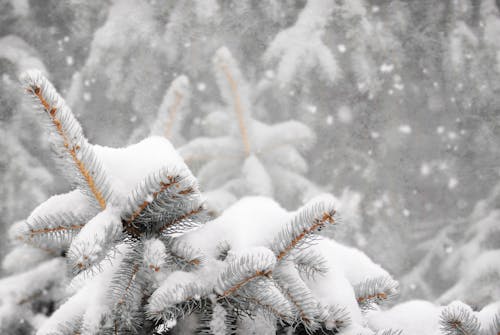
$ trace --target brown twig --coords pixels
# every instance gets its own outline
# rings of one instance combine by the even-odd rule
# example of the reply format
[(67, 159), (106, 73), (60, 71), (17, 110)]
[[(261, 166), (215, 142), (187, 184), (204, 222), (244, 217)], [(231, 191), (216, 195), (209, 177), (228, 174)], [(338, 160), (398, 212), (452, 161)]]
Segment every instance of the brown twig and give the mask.
[(296, 247), (298, 243), (302, 240), (309, 234), (317, 230), (323, 226), (327, 222), (334, 224), (335, 220), (333, 216), (335, 213), (335, 211), (332, 212), (334, 213), (324, 212), (322, 218), (315, 220), (313, 225), (303, 230), (302, 233), (297, 236), (281, 251), (277, 257), (278, 261), (282, 260), (292, 249)]
[(176, 91), (173, 93), (175, 94), (175, 98), (174, 102), (170, 108), (168, 108), (168, 119), (166, 123), (165, 129), (165, 133), (164, 134), (167, 139), (170, 138), (170, 133), (173, 127), (173, 126), (177, 112), (181, 104), (183, 97), (183, 96), (180, 92)]
[(251, 152), (250, 145), (244, 119), (244, 112), (243, 107), (241, 103), (241, 100), (238, 89), (238, 84), (235, 80), (231, 74), (227, 65), (222, 63), (221, 67), (230, 85), (234, 101), (236, 114), (237, 114), (240, 131), (245, 150), (246, 156), (249, 156)]
[(77, 152), (80, 148), (79, 146), (70, 146), (70, 141), (63, 127), (61, 121), (56, 117), (57, 109), (49, 104), (44, 97), (39, 86), (33, 88), (29, 91), (36, 96), (50, 117), (52, 122), (56, 128), (61, 137), (62, 137), (64, 146), (68, 151), (71, 157), (78, 169), (81, 174), (84, 178), (90, 190), (98, 202), (101, 208), (104, 209), (106, 208), (106, 201), (103, 196), (100, 190), (98, 190), (93, 177), (85, 165), (78, 157)]

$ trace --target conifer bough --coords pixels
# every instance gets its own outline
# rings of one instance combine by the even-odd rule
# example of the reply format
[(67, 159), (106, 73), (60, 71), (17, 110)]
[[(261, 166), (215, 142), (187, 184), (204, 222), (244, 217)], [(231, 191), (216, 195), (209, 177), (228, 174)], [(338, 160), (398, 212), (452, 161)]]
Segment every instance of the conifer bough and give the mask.
[[(59, 308), (37, 329), (37, 334), (83, 334), (168, 333), (186, 324), (184, 320), (195, 319), (198, 332), (224, 334), (244, 330), (257, 320), (266, 320), (277, 330), (289, 328), (303, 329), (309, 332), (335, 332), (361, 327), (359, 306), (343, 306), (342, 299), (323, 299), (314, 292), (315, 285), (321, 286), (335, 278), (327, 266), (331, 257), (320, 249), (327, 247), (331, 251), (338, 246), (334, 242), (315, 235), (317, 231), (335, 224), (335, 211), (329, 198), (314, 200), (294, 213), (288, 213), (270, 199), (261, 197), (242, 199), (219, 218), (209, 221), (196, 180), (181, 158), (165, 138), (150, 137), (137, 144), (117, 149), (90, 144), (70, 109), (48, 80), (35, 70), (24, 74), (22, 78), (28, 92), (47, 116), (51, 143), (62, 170), (75, 187), (72, 192), (52, 197), (35, 209), (26, 221), (15, 225), (11, 232), (16, 240), (36, 248), (54, 250), (53, 258), (65, 260), (73, 274), (70, 293), (57, 301)], [(58, 274), (62, 277), (60, 263), (47, 262), (46, 267), (57, 272), (42, 285), (52, 285)], [(352, 284), (344, 278), (350, 302), (356, 301)], [(255, 218), (248, 222), (257, 208), (262, 211), (261, 219)], [(18, 299), (23, 302), (35, 296)]]
[[(58, 307), (44, 322), (35, 326), (38, 335), (62, 334), (168, 334), (194, 328), (197, 334), (231, 334), (266, 328), (278, 333), (285, 332), (328, 334), (400, 334), (397, 330), (367, 328), (363, 312), (387, 300), (397, 293), (397, 284), (388, 273), (358, 250), (346, 247), (316, 234), (321, 230), (335, 225), (337, 220), (331, 195), (316, 197), (293, 213), (289, 213), (267, 197), (249, 197), (241, 199), (217, 218), (209, 220), (197, 182), (184, 162), (165, 138), (151, 137), (129, 147), (115, 149), (90, 144), (69, 108), (48, 81), (39, 72), (31, 71), (23, 76), (26, 88), (48, 117), (53, 149), (65, 174), (76, 187), (73, 191), (50, 198), (35, 209), (27, 220), (14, 225), (11, 231), (12, 239), (42, 252), (53, 251), (38, 260), (42, 263), (30, 271), (2, 280), (7, 289), (0, 289), (3, 305), (13, 309), (38, 299), (52, 287), (64, 287), (65, 267), (72, 269), (73, 278), (66, 293), (52, 298)], [(443, 311), (442, 328), (447, 334), (459, 329), (475, 332), (477, 325), (472, 317), (459, 308)], [(37, 285), (22, 286), (36, 279)], [(13, 282), (22, 283), (13, 290)], [(3, 318), (0, 312), (0, 331)]]

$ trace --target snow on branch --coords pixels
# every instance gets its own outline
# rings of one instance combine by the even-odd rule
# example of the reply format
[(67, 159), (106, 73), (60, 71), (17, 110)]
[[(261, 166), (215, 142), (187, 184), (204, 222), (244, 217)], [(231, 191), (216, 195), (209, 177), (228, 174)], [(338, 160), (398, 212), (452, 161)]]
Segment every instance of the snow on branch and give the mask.
[(300, 277), (297, 271), (292, 267), (286, 268), (280, 267), (273, 273), (273, 277), (285, 296), (292, 304), (294, 311), (296, 320), (304, 325), (308, 332), (312, 332), (319, 328), (319, 323), (317, 322), (320, 312), (318, 308), (318, 303), (314, 298), (311, 291)]
[(52, 125), (52, 130), (56, 136), (53, 137), (53, 145), (55, 150), (65, 167), (74, 172), (75, 178), (70, 178), (71, 183), (76, 181), (76, 185), (80, 188), (102, 209), (106, 208), (111, 196), (111, 189), (101, 163), (94, 151), (92, 147), (84, 136), (82, 128), (72, 113), (70, 109), (64, 100), (57, 92), (50, 82), (38, 71), (28, 71), (21, 76), (27, 90), (43, 108), (49, 117)]
[(470, 307), (459, 301), (453, 302), (443, 309), (440, 316), (440, 328), (444, 335), (479, 335), (480, 323)]
[(141, 243), (132, 243), (128, 251), (125, 255), (117, 271), (113, 274), (113, 278), (110, 290), (110, 295), (114, 303), (113, 311), (114, 319), (113, 327), (115, 333), (120, 333), (125, 330), (134, 333), (141, 327), (140, 321), (142, 321), (140, 314), (142, 296), (145, 284), (144, 273), (144, 269), (141, 256), (144, 250), (144, 245)]
[(398, 294), (398, 282), (394, 280), (389, 276), (379, 276), (381, 277), (370, 278), (363, 281), (357, 284), (354, 288), (356, 296), (358, 303), (362, 309), (371, 309), (376, 304), (380, 304), (386, 301), (391, 299)]
[(403, 335), (403, 331), (402, 330), (398, 330), (388, 329), (386, 330), (384, 330), (378, 331), (374, 334), (376, 335)]
[(229, 310), (222, 304), (216, 301), (215, 297), (212, 294), (207, 301), (204, 310), (200, 314), (199, 320), (200, 324), (197, 329), (199, 334), (208, 334), (219, 335), (232, 334), (236, 333), (236, 315)]
[(331, 203), (317, 203), (310, 205), (306, 205), (300, 209), (293, 217), (289, 223), (282, 230), (274, 240), (271, 247), (276, 256), (278, 261), (285, 259), (290, 253), (294, 249), (302, 247), (308, 241), (312, 234), (324, 228), (328, 224), (334, 225), (336, 223), (334, 216), (336, 212)]
[(262, 247), (257, 248), (252, 248), (247, 252), (240, 255), (234, 255), (225, 269), (219, 276), (215, 290), (221, 297), (228, 297), (256, 278), (269, 276), (276, 263), (275, 257), (269, 249)]
[(115, 242), (119, 239), (122, 231), (121, 221), (115, 208), (111, 207), (101, 212), (88, 222), (74, 238), (68, 251), (68, 259), (75, 273), (85, 270), (93, 265), (97, 264), (103, 260), (108, 252), (113, 246)]
[(173, 261), (180, 269), (185, 270), (190, 270), (203, 264), (206, 258), (200, 250), (196, 249), (191, 245), (176, 238), (168, 237), (162, 239), (167, 249), (168, 254), (172, 257)]
[(156, 119), (151, 126), (150, 135), (163, 136), (169, 139), (171, 139), (176, 136), (180, 136), (180, 129), (182, 126), (182, 121), (186, 115), (181, 115), (181, 114), (189, 103), (190, 93), (190, 87), (189, 80), (186, 76), (182, 75), (174, 79), (167, 91), (159, 108)]
[(286, 145), (294, 147), (298, 149), (309, 149), (316, 141), (316, 136), (311, 128), (304, 123), (294, 120), (290, 120), (278, 123), (270, 126), (270, 132), (272, 135), (267, 137), (266, 142), (264, 147), (260, 148), (261, 151), (275, 151), (275, 149), (281, 148)]
[(263, 312), (265, 316), (269, 319), (277, 318), (280, 323), (292, 324), (295, 319), (294, 316), (294, 310), (288, 299), (284, 296), (278, 287), (268, 277), (259, 277), (244, 286), (237, 292), (237, 296), (227, 297), (231, 304), (237, 302), (237, 306), (244, 311), (251, 311), (250, 315), (255, 315), (255, 310), (259, 310)]
[(312, 279), (317, 275), (325, 274), (328, 270), (327, 262), (323, 255), (315, 251), (311, 250), (306, 251), (298, 252), (293, 253), (293, 262), (299, 272), (307, 277), (307, 278)]
[(318, 303), (318, 310), (321, 312), (318, 316), (318, 320), (322, 323), (323, 327), (328, 331), (333, 331), (334, 333), (342, 331), (345, 328), (349, 326), (352, 322), (349, 316), (349, 314), (344, 307), (336, 306), (324, 306), (320, 303)]
[(142, 257), (143, 262), (143, 266), (150, 271), (155, 273), (159, 272), (166, 267), (173, 261), (167, 256), (167, 252), (165, 244), (161, 240), (157, 238), (151, 238), (143, 241), (144, 247), (144, 251)]
[(89, 218), (85, 216), (78, 216), (70, 212), (68, 213), (62, 213), (50, 214), (39, 217), (37, 216), (31, 217), (26, 221), (26, 225), (21, 234), (22, 240), (28, 242), (29, 244), (43, 248), (64, 249), (69, 246), (73, 238), (81, 230)]
[(168, 280), (154, 292), (149, 300), (149, 303), (147, 307), (147, 314), (150, 319), (167, 321), (179, 319), (189, 314), (197, 307), (203, 303), (202, 298), (206, 296), (209, 292), (205, 287), (195, 282), (179, 283), (173, 286)]
[(276, 61), (278, 64), (277, 77), (282, 85), (287, 85), (293, 82), (295, 76), (304, 72), (312, 70), (316, 68), (320, 75), (330, 82), (335, 81), (342, 75), (336, 60), (331, 50), (326, 46), (322, 40), (325, 29), (328, 25), (334, 11), (335, 1), (321, 1), (309, 0), (304, 8), (299, 15), (297, 20), (293, 26), (278, 33), (267, 49), (264, 55), (264, 60), (267, 62)]
[(36, 334), (38, 335), (69, 334), (78, 334), (78, 330), (80, 329), (82, 322), (82, 315), (84, 314), (87, 307), (87, 296), (83, 293), (87, 292), (80, 292), (67, 300), (55, 311), (47, 321), (43, 323), (41, 327)]
[(236, 62), (228, 49), (223, 47), (216, 51), (214, 59), (215, 72), (217, 77), (217, 82), (222, 95), (229, 106), (233, 106), (238, 119), (238, 123), (246, 155), (250, 155), (251, 151), (248, 130), (248, 125), (250, 125), (250, 111), (249, 93), (247, 90), (241, 73)]
[(157, 172), (150, 175), (142, 182), (138, 185), (128, 198), (127, 202), (126, 209), (122, 214), (123, 225), (126, 231), (131, 235), (137, 237), (144, 233), (150, 233), (168, 229), (173, 230), (175, 224), (187, 224), (187, 222), (195, 222), (202, 219), (203, 209), (203, 204), (198, 189), (197, 182), (191, 174), (183, 170), (166, 167)]
[(63, 194), (52, 196), (33, 210), (29, 217), (21, 223), (13, 225), (10, 230), (11, 239), (56, 254), (66, 250), (74, 236), (78, 233), (90, 218), (98, 212), (87, 200), (88, 198), (81, 192), (77, 190)]
[(158, 232), (164, 235), (183, 233), (200, 225), (200, 223), (207, 221), (208, 217), (205, 206), (204, 205), (200, 198), (195, 198), (194, 200), (186, 203), (180, 202), (176, 211), (172, 217), (164, 221), (164, 224), (159, 227)]

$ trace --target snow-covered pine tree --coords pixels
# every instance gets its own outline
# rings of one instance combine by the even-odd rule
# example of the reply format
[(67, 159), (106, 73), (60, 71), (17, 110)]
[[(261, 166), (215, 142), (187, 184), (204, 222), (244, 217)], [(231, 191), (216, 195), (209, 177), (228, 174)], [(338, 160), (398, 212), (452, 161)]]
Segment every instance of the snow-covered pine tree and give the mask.
[[(206, 217), (202, 199), (193, 176), (168, 141), (159, 137), (152, 137), (126, 148), (116, 149), (89, 144), (69, 108), (48, 81), (37, 71), (24, 74), (25, 87), (50, 120), (51, 143), (66, 174), (75, 187), (72, 192), (52, 197), (35, 209), (28, 219), (15, 225), (11, 237), (30, 246), (29, 252), (21, 251), (10, 256), (12, 262), (21, 262), (24, 272), (1, 280), (0, 329), (9, 333), (14, 320), (21, 318), (39, 334), (156, 333), (167, 334), (179, 327), (189, 329), (188, 314), (194, 315), (196, 332), (220, 334), (282, 328), (349, 334), (375, 334), (364, 326), (362, 309), (387, 300), (396, 292), (397, 284), (388, 273), (359, 251), (318, 236), (315, 232), (337, 223), (331, 197), (316, 198), (295, 212), (289, 213), (272, 200), (264, 197), (244, 198), (215, 220), (202, 224)], [(56, 304), (42, 310), (32, 307), (30, 316), (18, 308), (27, 301), (40, 300), (40, 296), (49, 296)], [(73, 277), (66, 291), (62, 289), (67, 272)], [(382, 329), (376, 334), (395, 334)]]
[(220, 212), (237, 199), (247, 195), (260, 195), (276, 197), (279, 202), (287, 206), (297, 205), (317, 194), (319, 188), (303, 176), (307, 171), (308, 165), (302, 154), (304, 150), (311, 147), (315, 140), (315, 135), (309, 127), (299, 121), (291, 120), (270, 125), (257, 120), (256, 116), (264, 113), (259, 113), (258, 96), (260, 87), (245, 80), (235, 60), (227, 48), (223, 47), (218, 50), (212, 60), (217, 83), (224, 105), (214, 107), (201, 123), (205, 126), (206, 136), (195, 138), (180, 148), (180, 152), (188, 164), (199, 167), (197, 175), (206, 192), (209, 206), (216, 212)]

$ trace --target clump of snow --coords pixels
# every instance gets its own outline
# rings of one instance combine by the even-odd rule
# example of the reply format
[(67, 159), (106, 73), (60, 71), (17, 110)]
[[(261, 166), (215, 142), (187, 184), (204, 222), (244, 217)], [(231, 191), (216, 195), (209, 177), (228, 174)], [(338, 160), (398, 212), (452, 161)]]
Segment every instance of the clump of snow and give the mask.
[(81, 230), (78, 235), (74, 238), (68, 251), (68, 257), (73, 267), (79, 270), (83, 270), (103, 259), (105, 253), (112, 244), (122, 232), (122, 225), (118, 209), (110, 206), (98, 214), (85, 225)]
[(35, 208), (26, 221), (30, 222), (33, 218), (40, 217), (62, 213), (66, 213), (71, 212), (78, 216), (79, 215), (85, 216), (94, 211), (89, 202), (86, 195), (77, 189), (68, 192), (68, 193), (52, 196)]
[(145, 267), (151, 271), (159, 272), (166, 262), (166, 250), (165, 245), (158, 239), (155, 238), (144, 241), (144, 254), (143, 258)]
[(221, 216), (207, 224), (192, 232), (188, 232), (181, 237), (182, 240), (201, 249), (204, 253), (213, 257), (217, 257), (218, 251), (217, 247), (220, 242), (227, 241), (231, 246), (233, 251), (235, 251), (249, 247), (270, 244), (279, 231), (289, 218), (289, 213), (275, 202), (268, 198), (264, 197), (247, 197), (240, 200), (232, 206), (225, 210)]
[(97, 155), (102, 161), (103, 167), (106, 171), (112, 184), (113, 196), (121, 201), (125, 201), (127, 197), (144, 178), (166, 166), (174, 168), (178, 167), (179, 171), (189, 170), (185, 163), (169, 141), (163, 137), (155, 136), (147, 138), (136, 144), (123, 148), (113, 148), (94, 145), (94, 149)]
[(375, 311), (369, 312), (367, 316), (368, 324), (372, 329), (383, 329), (387, 328), (402, 329), (405, 335), (441, 335), (440, 331), (439, 318), (442, 308), (435, 305), (429, 302), (420, 300), (413, 300), (398, 305), (386, 311)]

